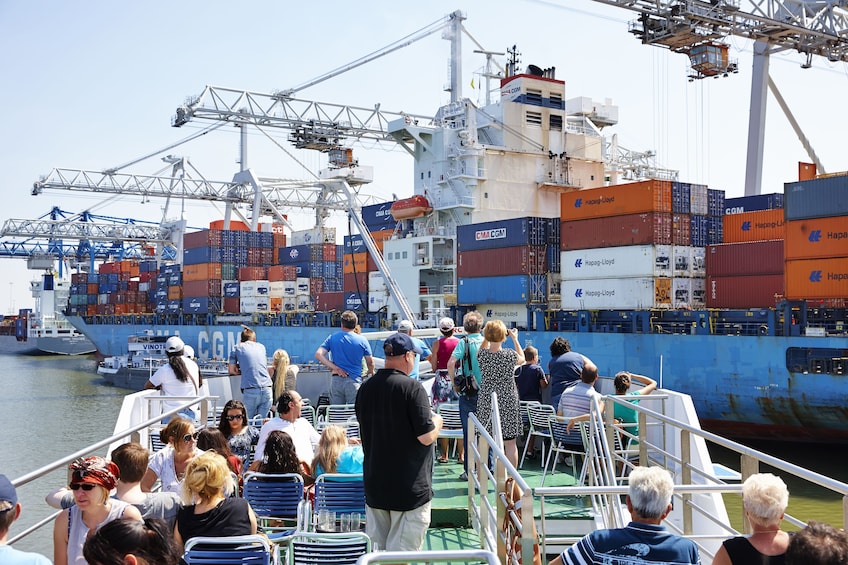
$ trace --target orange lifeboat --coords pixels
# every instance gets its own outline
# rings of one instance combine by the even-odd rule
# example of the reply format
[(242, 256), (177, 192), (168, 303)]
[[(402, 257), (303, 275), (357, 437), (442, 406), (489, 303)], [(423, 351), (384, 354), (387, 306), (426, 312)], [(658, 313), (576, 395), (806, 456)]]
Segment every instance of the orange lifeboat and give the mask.
[(430, 213), (433, 209), (426, 197), (422, 195), (414, 195), (413, 197), (395, 201), (390, 208), (390, 213), (395, 220), (418, 218)]

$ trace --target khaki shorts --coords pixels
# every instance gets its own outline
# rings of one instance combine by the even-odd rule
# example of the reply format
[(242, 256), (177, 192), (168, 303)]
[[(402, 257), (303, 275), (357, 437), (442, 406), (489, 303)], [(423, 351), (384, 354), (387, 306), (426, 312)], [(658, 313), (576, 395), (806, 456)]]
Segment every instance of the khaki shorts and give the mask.
[(380, 550), (395, 551), (420, 551), (430, 524), (431, 508), (430, 501), (419, 507), (409, 511), (392, 511), (373, 508), (366, 505), (366, 533)]

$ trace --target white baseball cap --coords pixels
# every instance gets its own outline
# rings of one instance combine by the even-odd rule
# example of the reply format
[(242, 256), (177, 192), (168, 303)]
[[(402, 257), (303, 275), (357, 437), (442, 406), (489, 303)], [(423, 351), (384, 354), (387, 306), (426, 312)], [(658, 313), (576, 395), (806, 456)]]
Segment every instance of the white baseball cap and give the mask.
[(455, 325), (452, 319), (448, 317), (443, 317), (439, 322), (439, 329), (443, 331), (449, 331), (454, 329)]
[(184, 357), (193, 358), (195, 357), (195, 352), (192, 346), (188, 345), (185, 345), (183, 351), (183, 355)]
[(165, 349), (167, 353), (176, 353), (181, 351), (185, 348), (185, 344), (181, 338), (177, 336), (172, 336), (167, 339), (165, 343)]

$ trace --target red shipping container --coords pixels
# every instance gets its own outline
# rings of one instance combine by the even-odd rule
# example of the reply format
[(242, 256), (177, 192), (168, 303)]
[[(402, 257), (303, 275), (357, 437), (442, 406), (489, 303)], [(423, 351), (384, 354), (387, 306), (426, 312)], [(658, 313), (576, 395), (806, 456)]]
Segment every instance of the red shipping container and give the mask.
[(96, 283), (88, 283), (87, 286), (87, 294), (98, 294), (99, 292), (98, 286), (100, 286)]
[(546, 273), (546, 248), (542, 246), (519, 246), (494, 249), (487, 249), (461, 252), (457, 253), (457, 277), (461, 278), (472, 277), (483, 277), (505, 275), (517, 275), (540, 274)]
[(277, 282), (286, 280), (285, 275), (284, 266), (280, 265), (272, 265), (267, 268), (267, 280)]
[(691, 245), (690, 233), (691, 229), (691, 223), (690, 216), (685, 214), (675, 214), (672, 218), (672, 245), (689, 246)]
[(769, 240), (771, 241), (730, 243), (707, 246), (705, 253), (705, 271), (707, 276), (723, 277), (730, 276), (740, 276), (776, 274), (782, 275), (784, 271), (784, 240)]
[(738, 309), (774, 307), (778, 300), (784, 296), (784, 277), (778, 273), (768, 275), (735, 276), (723, 277), (706, 277), (706, 307), (711, 308), (727, 308)]
[(344, 310), (344, 292), (323, 292), (313, 295), (314, 303), (314, 309), (317, 311), (321, 311)]
[(310, 295), (313, 296), (323, 291), (323, 279), (317, 278), (310, 278)]
[(266, 267), (252, 266), (242, 267), (238, 269), (238, 281), (264, 280), (267, 280), (267, 271)]
[(228, 297), (223, 299), (223, 312), (230, 313), (240, 313), (240, 297)]
[(207, 247), (220, 247), (222, 242), (222, 234), (221, 230), (202, 230), (197, 232), (187, 233), (184, 236), (184, 249)]
[(565, 251), (603, 247), (612, 247), (649, 244), (672, 244), (672, 214), (661, 213), (638, 214), (561, 222), (561, 249)]
[(787, 260), (785, 264), (786, 297), (791, 300), (826, 299), (848, 299), (848, 257), (840, 257), (836, 258)]
[[(273, 246), (275, 249), (282, 248), (287, 246), (287, 241), (285, 233), (273, 232)], [(275, 253), (275, 257), (279, 256)]]
[(365, 293), (368, 289), (368, 272), (362, 272), (355, 275), (348, 273), (343, 275), (343, 290), (352, 292), (358, 290)]
[(147, 271), (149, 272), (140, 272), (139, 277), (139, 282), (143, 283), (146, 282), (150, 282), (151, 280), (155, 280), (155, 273), (153, 272)]
[(323, 244), (322, 255), (322, 261), (336, 261), (336, 244)]
[(184, 281), (183, 286), (183, 294), (187, 297), (220, 297), (222, 294), (222, 279), (206, 279), (208, 280), (188, 281)]

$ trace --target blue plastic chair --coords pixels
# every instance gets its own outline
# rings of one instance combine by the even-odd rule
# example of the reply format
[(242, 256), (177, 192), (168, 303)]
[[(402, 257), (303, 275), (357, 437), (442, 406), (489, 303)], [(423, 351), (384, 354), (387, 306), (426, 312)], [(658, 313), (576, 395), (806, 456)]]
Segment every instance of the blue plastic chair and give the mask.
[(268, 474), (253, 472), (249, 472), (244, 475), (243, 488), (243, 497), (247, 500), (264, 527), (273, 526), (269, 521), (278, 520), (296, 522), (298, 515), (298, 507), (304, 498), (304, 487), (303, 478), (298, 474)]
[(187, 565), (270, 565), (272, 557), (270, 545), (266, 539), (258, 535), (246, 535), (244, 536), (216, 537), (196, 537), (186, 541), (183, 559)]
[(359, 513), (364, 517), (365, 513), (365, 499), (363, 478), (361, 474), (323, 474), (316, 479), (314, 490), (314, 497), (313, 520), (321, 510), (327, 510), (334, 513), (338, 516), (342, 514)]

